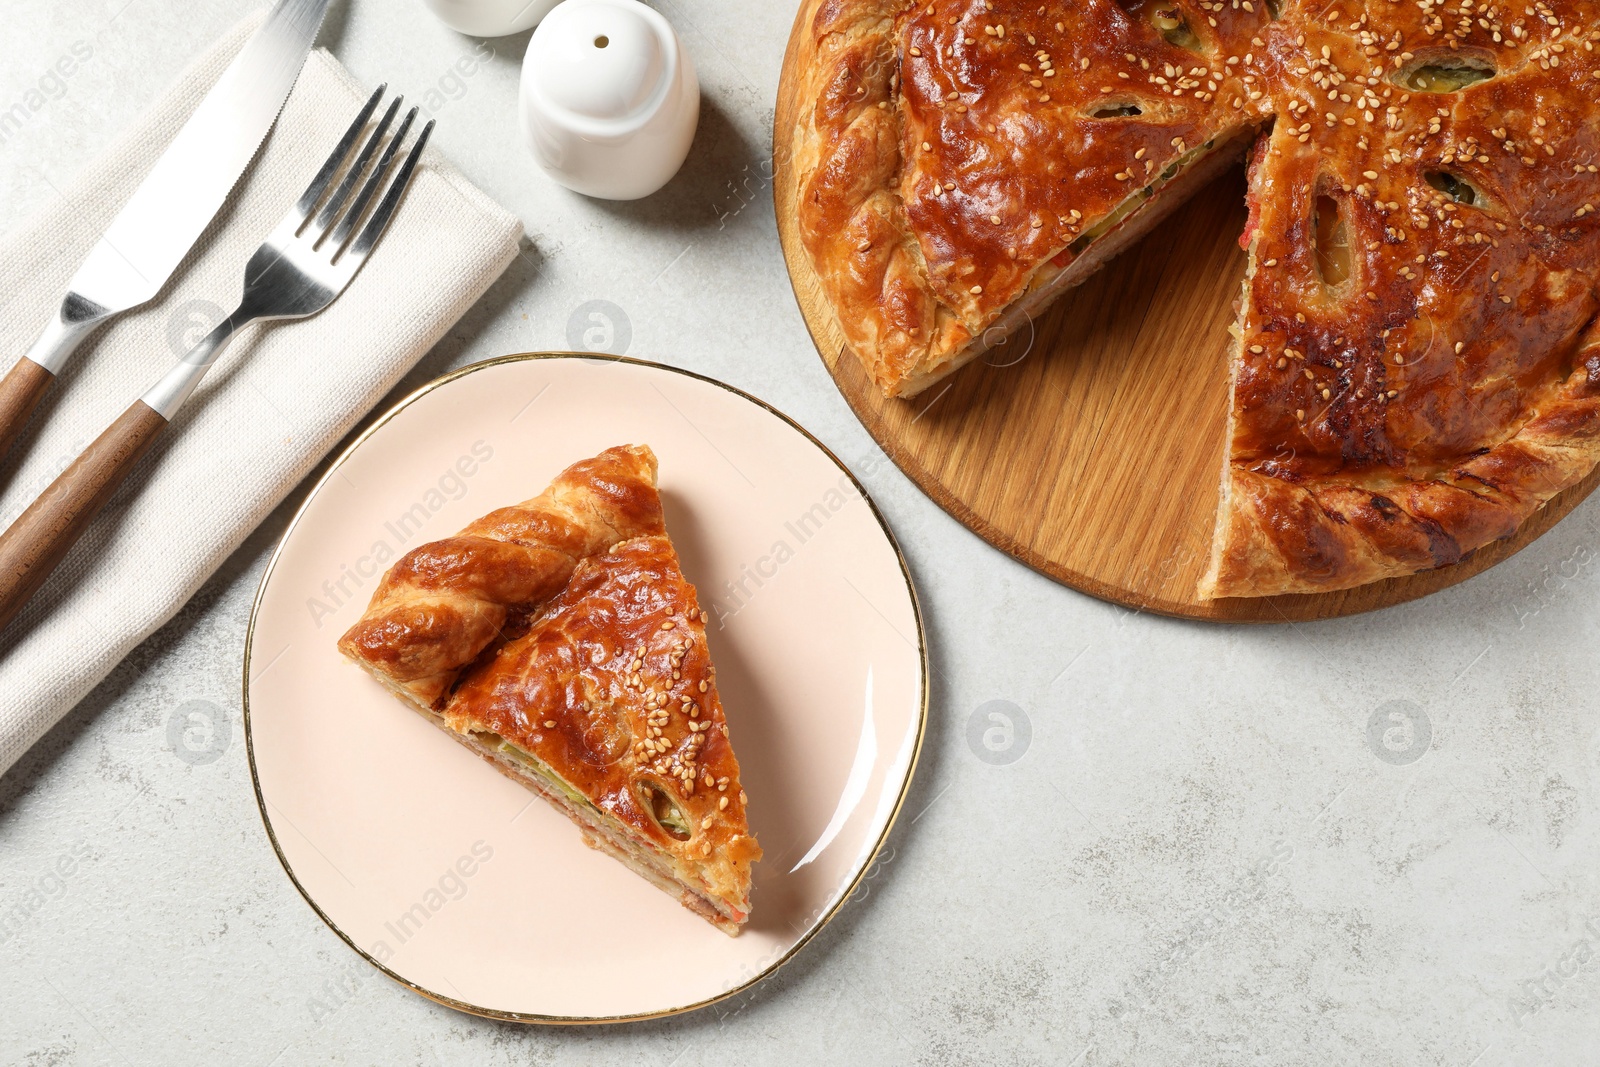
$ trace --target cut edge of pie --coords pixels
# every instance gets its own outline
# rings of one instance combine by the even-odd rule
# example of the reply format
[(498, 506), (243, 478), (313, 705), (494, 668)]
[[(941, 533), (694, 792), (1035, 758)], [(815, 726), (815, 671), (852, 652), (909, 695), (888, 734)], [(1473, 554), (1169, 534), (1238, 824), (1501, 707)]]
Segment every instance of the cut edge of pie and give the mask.
[(878, 383), (885, 397), (912, 398), (980, 357), (1006, 343), (1068, 291), (1080, 285), (1151, 232), (1202, 188), (1237, 164), (1255, 137), (1254, 129), (1240, 127), (1194, 149), (1188, 158), (1172, 165), (1176, 169), (1140, 189), (1087, 229), (1083, 237), (1070, 246), (1077, 254), (1064, 268), (1047, 259), (1034, 270), (1022, 295), (960, 349), (942, 358), (930, 352), (903, 379), (890, 384)]
[[(706, 641), (706, 616), (663, 528), (654, 484), (655, 460), (647, 447), (616, 448), (567, 469), (540, 498), (486, 516), (457, 535), (413, 550), (385, 575), (366, 614), (339, 642), (339, 650), (432, 724), (574, 821), (587, 845), (611, 856), (730, 936), (737, 936), (750, 915), (751, 865), (762, 853), (748, 827), (746, 802)], [(498, 604), (505, 614), (487, 641), (462, 640), (475, 632), (471, 607), (450, 621), (429, 619), (451, 601), (473, 600), (497, 585), (499, 591), (539, 598)], [(473, 572), (472, 563), (486, 561), (478, 539), (487, 528), (513, 535), (507, 549), (525, 552), (524, 570), (541, 572), (534, 581)], [(588, 552), (593, 535), (620, 526), (644, 531)], [(421, 643), (437, 654), (423, 658), (425, 686), (404, 676)], [(548, 568), (557, 544), (571, 563)], [(424, 601), (422, 612), (407, 609), (407, 599)]]
[[(1308, 489), (1239, 467), (1227, 453), (1223, 454), (1215, 530), (1208, 562), (1196, 589), (1201, 600), (1335, 592), (1460, 563), (1479, 550), (1510, 537), (1553, 498), (1584, 480), (1600, 465), (1600, 322), (1587, 328), (1571, 358), (1572, 370), (1530, 418), (1505, 440), (1428, 479), (1401, 480), (1380, 487), (1354, 481)], [(1284, 537), (1286, 515), (1296, 519), (1294, 538)], [(1228, 440), (1232, 439), (1235, 412), (1230, 404)], [(1236, 354), (1230, 376), (1238, 376)]]

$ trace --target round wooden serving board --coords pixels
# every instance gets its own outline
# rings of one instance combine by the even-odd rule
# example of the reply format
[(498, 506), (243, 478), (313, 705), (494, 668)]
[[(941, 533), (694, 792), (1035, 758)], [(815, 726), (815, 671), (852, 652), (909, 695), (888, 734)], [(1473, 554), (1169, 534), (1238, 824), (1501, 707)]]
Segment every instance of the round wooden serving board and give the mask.
[(1237, 243), (1245, 223), (1243, 165), (1206, 187), (1145, 239), (1060, 300), (1032, 324), (959, 372), (910, 399), (884, 399), (848, 348), (800, 240), (795, 220), (795, 176), (789, 164), (796, 109), (794, 64), (801, 25), (798, 18), (784, 62), (774, 120), (774, 197), (779, 234), (797, 301), (823, 361), (852, 409), (894, 462), (943, 508), (988, 542), (1055, 580), (1099, 598), (1164, 615), (1234, 622), (1290, 622), (1350, 615), (1402, 603), (1461, 582), (1516, 553), (1563, 518), (1600, 482), (1600, 470), (1554, 498), (1510, 539), (1486, 547), (1451, 567), (1335, 593), (1205, 601), (1196, 597), (1196, 584), (1210, 555), (1228, 401), (1229, 328), (1245, 270), (1245, 255)]

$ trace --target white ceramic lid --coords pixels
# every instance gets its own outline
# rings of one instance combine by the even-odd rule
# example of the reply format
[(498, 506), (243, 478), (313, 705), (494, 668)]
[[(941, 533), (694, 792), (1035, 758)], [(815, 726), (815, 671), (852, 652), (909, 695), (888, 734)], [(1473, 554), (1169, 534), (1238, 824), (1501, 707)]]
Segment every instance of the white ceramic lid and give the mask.
[(670, 29), (658, 14), (632, 0), (567, 0), (546, 17), (531, 39), (525, 64), (532, 88), (544, 102), (589, 119), (625, 122), (648, 113), (664, 93), (673, 64), (674, 40)]

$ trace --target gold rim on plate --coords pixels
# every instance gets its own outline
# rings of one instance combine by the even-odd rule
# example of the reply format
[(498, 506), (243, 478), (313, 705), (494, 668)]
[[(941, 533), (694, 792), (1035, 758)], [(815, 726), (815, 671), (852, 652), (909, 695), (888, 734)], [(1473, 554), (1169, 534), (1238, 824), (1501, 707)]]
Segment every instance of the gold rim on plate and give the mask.
[[(882, 514), (864, 486), (832, 450), (787, 414), (757, 397), (710, 377), (670, 365), (634, 358), (567, 351), (511, 354), (478, 362), (440, 376), (415, 389), (364, 429), (326, 470), (300, 504), (269, 559), (252, 604), (245, 640), (242, 681), (244, 734), (251, 779), (259, 814), (278, 862), (294, 886), (316, 915), (354, 952), (397, 984), (440, 1004), (470, 1014), (501, 1021), (565, 1025), (587, 1025), (652, 1020), (689, 1012), (724, 1001), (756, 985), (791, 959), (836, 916), (867, 874), (898, 819), (919, 762), (928, 720), (929, 682), (925, 628), (919, 601), (904, 554)], [(320, 907), (297, 878), (283, 852), (269, 818), (257, 770), (251, 728), (250, 696), (251, 660), (257, 616), (278, 559), (313, 500), (344, 463), (370, 436), (421, 397), (462, 377), (499, 365), (544, 359), (579, 359), (589, 362), (616, 362), (666, 371), (714, 385), (768, 411), (805, 437), (851, 480), (872, 513), (897, 559), (916, 621), (921, 696), (914, 747), (890, 816), (870, 853), (865, 855), (844, 893), (788, 949), (752, 977), (719, 994), (694, 1003), (653, 1012), (614, 1016), (557, 1016), (489, 1009), (437, 993), (406, 979), (363, 950)]]

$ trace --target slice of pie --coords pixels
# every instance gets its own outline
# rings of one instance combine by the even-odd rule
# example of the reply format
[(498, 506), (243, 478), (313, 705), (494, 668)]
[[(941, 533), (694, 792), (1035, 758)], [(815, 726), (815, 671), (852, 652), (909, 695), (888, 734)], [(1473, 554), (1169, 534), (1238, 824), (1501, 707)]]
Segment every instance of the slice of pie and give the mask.
[(1212, 558), (1199, 592), (1214, 597), (1326, 592), (1445, 565), (1512, 533), (1553, 495), (1584, 478), (1600, 459), (1600, 52), (1600, 5), (1591, 0), (1522, 5), (1458, 0), (1074, 0), (808, 0), (797, 23), (795, 128), (789, 133), (799, 235), (846, 338), (885, 396), (910, 396), (955, 370), (1156, 224), (1204, 181), (1253, 145), (1248, 176), (1250, 220), (1242, 239), (1249, 252), (1230, 367), (1231, 401)]
[(574, 820), (589, 846), (607, 852), (730, 935), (736, 935), (749, 916), (750, 865), (762, 855), (746, 820), (746, 803), (707, 645), (705, 616), (664, 529), (653, 454), (644, 446), (616, 447), (566, 469), (539, 498), (488, 514), (456, 535), (411, 551), (383, 577), (366, 613), (339, 641), (340, 650), (452, 736)]

